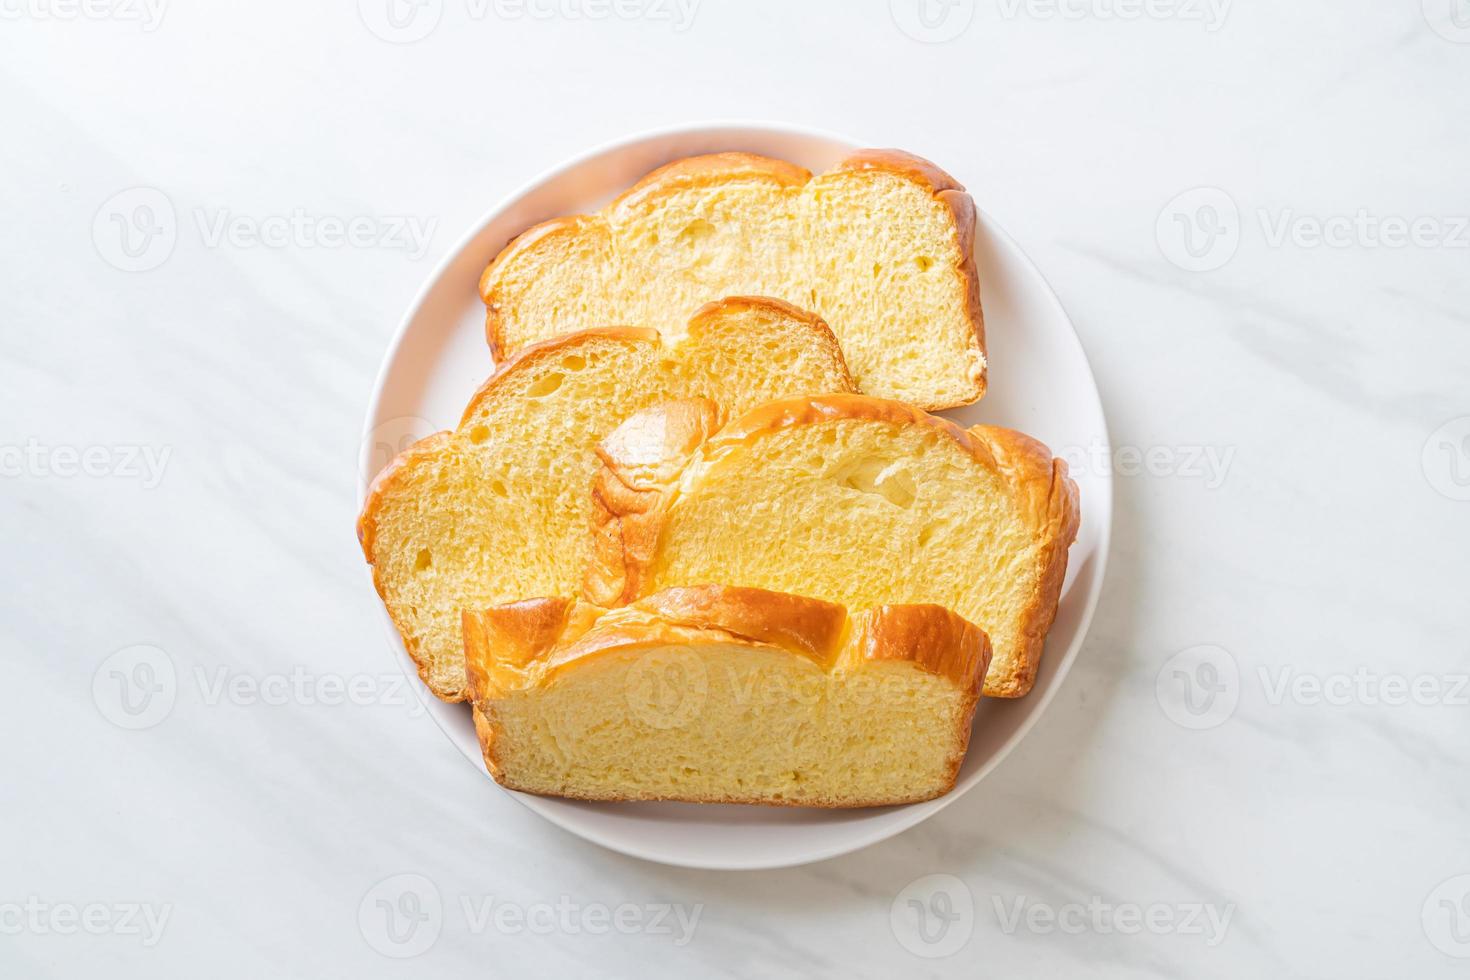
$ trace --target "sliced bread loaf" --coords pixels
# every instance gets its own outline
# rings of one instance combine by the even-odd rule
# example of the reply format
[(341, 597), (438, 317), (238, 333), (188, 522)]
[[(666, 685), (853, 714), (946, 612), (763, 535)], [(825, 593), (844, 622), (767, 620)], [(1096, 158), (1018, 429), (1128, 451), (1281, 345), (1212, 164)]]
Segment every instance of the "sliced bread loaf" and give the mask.
[(379, 592), (425, 682), (441, 699), (463, 700), (465, 689), (460, 611), (535, 595), (572, 594), (582, 579), (588, 557), (589, 486), (599, 464), (593, 450), (598, 440), (635, 412), (666, 399), (698, 395), (737, 414), (778, 394), (853, 390), (835, 338), (818, 318), (779, 301), (734, 297), (702, 308), (679, 334), (662, 336), (655, 330), (620, 328), (586, 331), (528, 347), (502, 365), (471, 400), (456, 431), (436, 434), (410, 447), (378, 475), (367, 494), (358, 524), (358, 535)]
[(928, 161), (894, 150), (863, 150), (818, 177), (791, 163), (748, 154), (724, 153), (676, 161), (647, 176), (600, 213), (557, 219), (538, 225), (511, 242), (485, 269), (479, 289), (488, 309), (487, 336), (497, 356), (550, 336), (603, 323), (635, 323), (662, 329), (709, 296), (753, 294), (777, 297), (822, 315), (837, 336), (859, 390), (935, 409), (972, 403), (984, 392), (983, 321), (972, 251), (976, 209), (961, 185)]
[(952, 789), (969, 740), (971, 721), (990, 653), (984, 632), (942, 607), (898, 604), (852, 613), (832, 603), (754, 589), (706, 586), (663, 591), (626, 608), (608, 610), (566, 598), (533, 599), (464, 614), (466, 665), (485, 762), (496, 781), (515, 790), (592, 800), (657, 800), (849, 807), (906, 803), (932, 798)]
[(1006, 429), (978, 425), (969, 431), (901, 403), (857, 395), (786, 398), (760, 406), (706, 438), (718, 419), (712, 406), (697, 399), (659, 406), (632, 417), (598, 447), (604, 462), (593, 491), (594, 558), (583, 586), (587, 598), (604, 605), (627, 603), (667, 587), (719, 583), (793, 592), (859, 609), (887, 603), (934, 603), (954, 611), (987, 632), (995, 650), (984, 693), (1017, 698), (1031, 689), (1060, 594), (1068, 551), (1078, 528), (1077, 492), (1064, 463), (1033, 439)]

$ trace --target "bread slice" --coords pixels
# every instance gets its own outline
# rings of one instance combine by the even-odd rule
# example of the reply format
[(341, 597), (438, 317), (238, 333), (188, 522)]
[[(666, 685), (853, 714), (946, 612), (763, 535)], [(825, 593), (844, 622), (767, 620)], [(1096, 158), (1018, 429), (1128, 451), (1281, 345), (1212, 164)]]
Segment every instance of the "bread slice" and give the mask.
[(778, 394), (853, 390), (835, 338), (818, 318), (779, 301), (734, 297), (701, 308), (677, 337), (646, 329), (614, 328), (582, 332), (525, 348), (498, 369), (471, 400), (456, 431), (437, 434), (412, 446), (377, 476), (366, 497), (357, 530), (378, 590), (425, 682), (441, 699), (463, 700), (465, 689), (460, 611), (530, 596), (574, 593), (591, 551), (587, 536), (590, 484), (599, 464), (593, 450), (597, 441), (634, 412), (666, 399), (697, 395), (737, 413)]
[(1077, 491), (1065, 468), (1041, 443), (1010, 430), (980, 425), (967, 430), (901, 403), (857, 395), (829, 395), (778, 400), (762, 405), (705, 439), (717, 420), (711, 405), (694, 399), (657, 407), (632, 417), (598, 447), (604, 464), (593, 490), (594, 557), (583, 587), (588, 598), (604, 605), (623, 604), (668, 587), (718, 583), (793, 592), (860, 609), (886, 603), (935, 603), (985, 629), (995, 649), (984, 691), (989, 696), (1018, 697), (1030, 691), (1058, 602), (1070, 545), (1078, 529)]
[(860, 391), (935, 409), (972, 403), (984, 394), (983, 320), (972, 253), (976, 211), (960, 183), (926, 160), (895, 150), (862, 150), (818, 177), (791, 163), (743, 153), (723, 153), (680, 160), (651, 173), (598, 214), (556, 219), (534, 227), (510, 243), (485, 269), (479, 289), (488, 309), (487, 336), (497, 356), (553, 335), (610, 321), (668, 328), (681, 313), (714, 295), (753, 294), (777, 297), (818, 313), (833, 327)]
[(884, 606), (852, 614), (832, 603), (754, 589), (704, 586), (666, 590), (625, 608), (608, 610), (565, 598), (533, 599), (464, 615), (466, 665), (485, 762), (496, 781), (515, 790), (592, 800), (659, 800), (848, 807), (906, 803), (932, 798), (952, 789), (968, 744), (972, 718), (990, 653), (984, 632), (944, 608), (930, 605)]

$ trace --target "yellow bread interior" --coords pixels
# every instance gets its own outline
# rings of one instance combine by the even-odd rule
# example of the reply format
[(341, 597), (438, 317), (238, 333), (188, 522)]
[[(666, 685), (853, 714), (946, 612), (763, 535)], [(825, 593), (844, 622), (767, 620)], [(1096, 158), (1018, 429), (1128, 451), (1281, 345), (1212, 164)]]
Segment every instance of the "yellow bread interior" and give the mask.
[(736, 152), (681, 160), (651, 174), (599, 214), (559, 219), (535, 227), (510, 244), (487, 268), (481, 283), (490, 342), (497, 351), (509, 351), (563, 332), (609, 321), (669, 328), (684, 311), (713, 296), (738, 294), (771, 295), (819, 313), (834, 329), (859, 390), (932, 409), (969, 404), (984, 392), (983, 326), (972, 254), (975, 210), (963, 187), (932, 164), (896, 150), (860, 151), (819, 177), (786, 162)]
[[(986, 695), (1016, 697), (1030, 691), (1060, 593), (1068, 549), (1077, 531), (1076, 487), (1044, 446), (1016, 432), (983, 426), (967, 431), (902, 404), (860, 395), (785, 399), (758, 407), (698, 445), (670, 431), (700, 417), (699, 402), (660, 406), (632, 418), (600, 447), (605, 466), (594, 486), (594, 559), (583, 586), (588, 598), (606, 604), (624, 603), (672, 586), (720, 583), (799, 593), (858, 609), (884, 603), (932, 603), (952, 610), (987, 631), (996, 652), (984, 687)], [(662, 433), (661, 441), (631, 438), (650, 429)], [(670, 457), (652, 467), (649, 456)], [(682, 466), (669, 461), (683, 452)]]
[(465, 615), (467, 663), (486, 764), (500, 783), (521, 791), (594, 800), (670, 800), (844, 807), (907, 803), (940, 795), (952, 788), (965, 752), (989, 648), (981, 630), (935, 606), (892, 606), (853, 614), (832, 604), (755, 590), (715, 586), (670, 591), (616, 611), (563, 599), (530, 600)]
[(460, 611), (529, 596), (575, 592), (588, 559), (589, 486), (598, 465), (593, 449), (598, 440), (634, 412), (673, 396), (699, 395), (735, 412), (782, 393), (852, 390), (835, 340), (819, 319), (785, 304), (765, 299), (733, 298), (705, 306), (679, 333), (666, 336), (642, 328), (586, 331), (524, 349), (498, 370), (472, 399), (457, 430), (436, 435), (409, 448), (374, 481), (359, 520), (359, 537), (380, 593), (426, 683), (441, 699), (460, 700), (466, 695)]

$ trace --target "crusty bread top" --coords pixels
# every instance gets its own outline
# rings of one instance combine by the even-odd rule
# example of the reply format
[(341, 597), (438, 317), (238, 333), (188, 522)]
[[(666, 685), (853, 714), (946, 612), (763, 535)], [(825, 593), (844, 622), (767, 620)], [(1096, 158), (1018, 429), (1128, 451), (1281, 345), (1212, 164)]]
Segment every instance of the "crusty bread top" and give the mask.
[(651, 193), (661, 193), (667, 189), (700, 184), (710, 180), (764, 180), (787, 187), (801, 187), (813, 177), (809, 170), (785, 161), (744, 152), (724, 152), (680, 159), (664, 165), (647, 174), (626, 191), (616, 197), (606, 210), (613, 212), (635, 208)]
[(954, 442), (984, 466), (994, 466), (995, 462), (988, 444), (974, 438), (972, 434), (949, 420), (905, 403), (862, 395), (837, 393), (831, 396), (795, 397), (771, 401), (757, 407), (724, 427), (705, 444), (703, 455), (711, 460), (734, 447), (751, 443), (771, 431), (844, 419), (924, 427)]
[[(984, 325), (973, 253), (977, 211), (961, 184), (933, 163), (897, 149), (856, 150), (820, 177), (790, 162), (746, 153), (717, 153), (674, 161), (645, 176), (597, 214), (555, 218), (532, 227), (515, 238), (490, 261), (480, 279), (480, 294), (487, 307), (486, 337), (497, 359), (530, 341), (554, 333), (628, 319), (642, 296), (656, 305), (635, 318), (661, 329), (668, 325), (648, 319), (661, 308), (686, 306), (692, 286), (673, 281), (684, 276), (715, 293), (754, 292), (776, 295), (824, 315), (836, 333), (862, 391), (901, 398), (931, 410), (969, 404), (983, 395), (985, 384)], [(737, 252), (719, 251), (709, 267), (710, 252), (666, 253), (671, 237), (697, 241), (712, 228), (686, 196), (703, 191), (721, 214), (740, 214)], [(826, 203), (860, 187), (880, 187), (901, 221), (887, 220), (882, 234), (836, 229), (872, 220), (872, 212), (849, 199), (843, 207)], [(679, 215), (689, 206), (688, 225), (669, 227), (662, 239), (644, 228), (675, 198)], [(645, 270), (643, 262), (659, 253), (668, 261), (693, 263)], [(927, 244), (918, 255), (907, 250), (921, 240)], [(920, 237), (901, 238), (900, 227)]]
[[(985, 471), (995, 475), (1000, 491), (1009, 497), (1008, 520), (1020, 527), (1035, 579), (1033, 591), (1014, 615), (1015, 640), (999, 649), (985, 688), (987, 695), (1013, 697), (1026, 693), (1033, 685), (1045, 637), (1054, 617), (1066, 568), (1066, 555), (1079, 527), (1077, 487), (1067, 476), (1066, 465), (1035, 440), (1007, 429), (980, 425), (967, 430), (901, 403), (857, 395), (840, 394), (780, 399), (761, 405), (709, 436), (717, 416), (712, 405), (697, 399), (680, 400), (636, 414), (598, 446), (603, 467), (593, 482), (593, 558), (584, 581), (584, 595), (607, 606), (633, 602), (654, 589), (683, 583), (654, 578), (666, 548), (663, 535), (676, 508), (725, 465), (773, 465), (739, 455), (773, 432), (831, 422), (867, 422), (922, 430), (953, 445)], [(799, 588), (803, 583), (792, 580), (775, 587)], [(829, 560), (840, 564), (845, 557), (834, 553)], [(1008, 555), (995, 554), (994, 561), (1010, 560)], [(985, 506), (979, 501), (960, 506)]]
[(843, 606), (804, 597), (759, 589), (706, 585), (666, 589), (629, 606), (611, 610), (570, 598), (531, 599), (463, 613), (467, 677), (473, 701), (480, 701), (550, 684), (559, 673), (598, 655), (634, 648), (707, 642), (732, 643), (783, 650), (806, 658), (825, 670), (850, 669), (863, 661), (902, 660), (948, 680), (977, 697), (991, 657), (990, 643), (982, 630), (946, 609), (930, 604), (887, 605), (851, 614)]

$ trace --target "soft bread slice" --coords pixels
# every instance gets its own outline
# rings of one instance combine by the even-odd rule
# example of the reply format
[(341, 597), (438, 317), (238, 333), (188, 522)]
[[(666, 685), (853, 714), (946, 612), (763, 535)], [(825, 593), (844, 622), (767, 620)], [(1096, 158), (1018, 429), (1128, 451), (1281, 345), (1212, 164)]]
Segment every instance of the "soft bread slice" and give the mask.
[(583, 586), (586, 597), (605, 606), (626, 603), (667, 587), (719, 583), (794, 592), (860, 609), (886, 603), (933, 603), (951, 609), (987, 632), (996, 652), (983, 688), (988, 696), (1017, 697), (1030, 691), (1057, 606), (1070, 545), (1078, 529), (1077, 490), (1066, 469), (1040, 442), (1010, 430), (980, 425), (968, 430), (903, 404), (854, 394), (783, 399), (759, 406), (706, 439), (718, 413), (698, 399), (653, 408), (631, 418), (598, 447), (604, 463), (593, 490), (594, 557)]
[(598, 467), (594, 444), (631, 414), (665, 399), (699, 395), (737, 414), (774, 395), (853, 389), (834, 337), (818, 318), (776, 300), (732, 298), (702, 308), (679, 336), (662, 336), (654, 330), (617, 328), (583, 332), (525, 348), (496, 371), (470, 402), (456, 431), (437, 434), (410, 447), (376, 478), (365, 500), (357, 531), (379, 592), (425, 682), (441, 699), (463, 700), (465, 688), (460, 611), (530, 596), (575, 593), (591, 550), (586, 534), (591, 480)]
[(662, 329), (711, 295), (754, 294), (780, 298), (820, 314), (836, 333), (859, 390), (933, 409), (969, 404), (982, 396), (985, 383), (983, 320), (972, 253), (976, 211), (960, 183), (926, 160), (895, 150), (863, 150), (818, 177), (791, 163), (748, 154), (724, 153), (680, 160), (653, 172), (599, 213), (556, 219), (534, 227), (510, 243), (486, 268), (479, 289), (488, 309), (487, 336), (496, 356), (550, 336), (607, 322), (637, 323)]
[(666, 590), (616, 611), (564, 598), (532, 599), (464, 615), (466, 665), (485, 762), (496, 781), (515, 790), (592, 800), (658, 800), (847, 807), (908, 803), (933, 798), (952, 789), (968, 744), (973, 714), (990, 653), (985, 633), (953, 613), (933, 605), (893, 605), (852, 613), (832, 603), (756, 589), (706, 586)]

